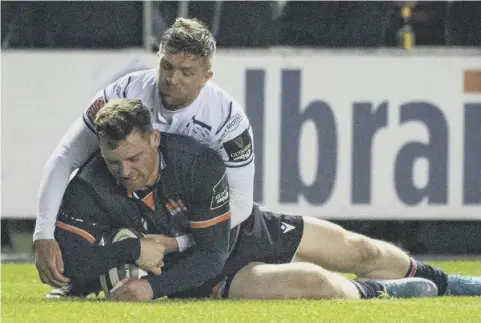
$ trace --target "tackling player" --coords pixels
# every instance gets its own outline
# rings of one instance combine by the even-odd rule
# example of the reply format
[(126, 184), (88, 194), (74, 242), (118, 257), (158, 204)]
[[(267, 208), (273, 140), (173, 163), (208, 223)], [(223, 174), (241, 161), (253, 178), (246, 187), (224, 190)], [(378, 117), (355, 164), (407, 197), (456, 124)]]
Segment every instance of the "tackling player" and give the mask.
[[(186, 135), (206, 144), (220, 155), (226, 167), (226, 174), (229, 184), (230, 202), (232, 214), (231, 224), (232, 228), (249, 218), (253, 209), (254, 162), (252, 132), (249, 122), (242, 108), (228, 95), (210, 80), (213, 74), (211, 70), (215, 47), (215, 41), (207, 28), (196, 20), (178, 19), (162, 37), (157, 68), (128, 74), (108, 86), (97, 94), (84, 114), (71, 127), (47, 162), (40, 187), (39, 208), (35, 232), (36, 264), (42, 282), (58, 287), (67, 285), (69, 279), (62, 275), (63, 269), (62, 255), (54, 238), (55, 222), (63, 195), (72, 171), (84, 164), (92, 154), (98, 150), (99, 145), (93, 124), (97, 112), (108, 101), (117, 98), (138, 98), (149, 108), (155, 130)], [(283, 224), (285, 234), (302, 230), (303, 236), (297, 255), (298, 259), (311, 262), (332, 270), (354, 273), (360, 277), (379, 279), (394, 279), (409, 276), (424, 277), (435, 282), (441, 294), (468, 295), (481, 295), (481, 279), (446, 275), (443, 271), (413, 259), (394, 245), (351, 232), (329, 222), (315, 218), (303, 217), (303, 227)], [(176, 236), (172, 244), (180, 251), (186, 250), (190, 244), (188, 236)]]

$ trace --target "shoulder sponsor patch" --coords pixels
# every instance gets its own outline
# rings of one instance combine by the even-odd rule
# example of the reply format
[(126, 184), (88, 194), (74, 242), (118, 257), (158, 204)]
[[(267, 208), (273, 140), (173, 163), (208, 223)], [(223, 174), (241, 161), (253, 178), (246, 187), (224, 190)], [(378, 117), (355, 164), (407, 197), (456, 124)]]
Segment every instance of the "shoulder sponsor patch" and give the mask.
[(236, 114), (230, 118), (229, 118), (224, 127), (224, 129), (220, 138), (220, 140), (223, 140), (224, 139), (226, 135), (235, 130), (236, 130), (241, 123), (242, 119), (243, 119), (241, 114), (239, 113)]
[(235, 138), (228, 141), (223, 144), (223, 147), (227, 154), (230, 162), (242, 162), (246, 161), (250, 159), (253, 153), (253, 149), (252, 140), (247, 128), (244, 132)]
[(218, 183), (214, 186), (213, 191), (213, 195), (211, 201), (211, 210), (214, 210), (219, 208), (223, 206), (227, 203), (229, 202), (229, 188), (228, 181), (226, 176), (226, 172), (224, 174)]
[(88, 109), (87, 108), (86, 114), (89, 120), (93, 123), (95, 119), (95, 117), (99, 110), (105, 105), (105, 101), (103, 97), (99, 97), (92, 103)]

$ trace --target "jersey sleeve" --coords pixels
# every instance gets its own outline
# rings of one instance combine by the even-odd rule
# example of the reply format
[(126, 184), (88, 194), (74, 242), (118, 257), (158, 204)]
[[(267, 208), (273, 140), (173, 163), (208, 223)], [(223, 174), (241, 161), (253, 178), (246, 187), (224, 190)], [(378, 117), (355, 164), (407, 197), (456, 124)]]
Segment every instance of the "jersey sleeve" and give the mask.
[(236, 102), (230, 102), (229, 105), (227, 116), (215, 134), (216, 147), (227, 167), (241, 167), (250, 163), (254, 160), (254, 156), (252, 134), (252, 130), (248, 119), (241, 107)]
[(34, 237), (34, 241), (40, 239), (54, 239), (55, 222), (63, 196), (72, 172), (86, 162), (91, 155), (98, 150), (98, 142), (96, 136), (86, 126), (82, 118), (78, 118), (69, 129), (60, 141), (54, 151), (45, 164), (41, 179), (38, 198), (38, 207)]
[(255, 165), (253, 134), (249, 121), (242, 108), (236, 102), (230, 101), (227, 116), (215, 134), (216, 150), (222, 158), (227, 168), (227, 176), (230, 187), (230, 204), (232, 213), (231, 226), (234, 227), (247, 219), (251, 215), (253, 204)]
[(181, 260), (158, 276), (151, 276), (147, 278), (151, 285), (154, 292), (154, 298), (173, 294), (180, 291), (196, 287), (220, 273), (228, 256), (230, 229), (229, 187), (223, 163), (219, 156), (213, 150), (208, 150), (197, 158), (191, 174), (192, 182), (191, 197), (187, 206), (190, 223), (190, 232), (195, 242), (194, 246), (190, 248), (188, 256)]
[(132, 78), (130, 75), (127, 75), (122, 77), (114, 82), (106, 86), (103, 90), (96, 93), (93, 99), (89, 103), (88, 108), (84, 111), (83, 115), (83, 119), (85, 123), (90, 130), (95, 133), (94, 126), (94, 121), (96, 115), (99, 111), (109, 100), (113, 99), (117, 99), (126, 98), (128, 89), (131, 84)]
[(140, 239), (128, 239), (112, 244), (110, 237), (113, 231), (108, 228), (109, 223), (105, 223), (109, 218), (103, 206), (99, 204), (99, 198), (93, 195), (93, 190), (80, 181), (72, 180), (68, 186), (61, 206), (59, 219), (56, 223), (55, 237), (59, 244), (63, 257), (65, 269), (64, 273), (74, 283), (82, 284), (96, 279), (102, 274), (111, 269), (127, 263), (134, 263), (140, 255)]

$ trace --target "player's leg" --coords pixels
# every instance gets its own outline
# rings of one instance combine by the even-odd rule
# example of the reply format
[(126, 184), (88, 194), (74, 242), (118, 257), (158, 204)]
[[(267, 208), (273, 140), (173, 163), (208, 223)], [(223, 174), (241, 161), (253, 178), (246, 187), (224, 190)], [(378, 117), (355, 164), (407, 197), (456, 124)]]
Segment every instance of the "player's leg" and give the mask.
[(406, 277), (420, 277), (428, 279), (435, 283), (441, 295), (447, 294), (452, 295), (464, 295), (468, 296), (481, 295), (481, 277), (449, 276), (440, 269), (416, 260), (412, 258), (399, 248), (390, 243), (374, 239), (346, 230), (339, 226), (330, 222), (311, 217), (302, 217), (304, 221), (304, 227), (302, 236), (296, 256), (303, 261), (313, 262), (331, 270), (353, 273), (360, 277), (375, 279), (396, 279)]
[(321, 267), (311, 263), (266, 264), (262, 263), (250, 263), (235, 274), (230, 284), (227, 298), (238, 299), (246, 298), (252, 299), (355, 299), (381, 297), (386, 294), (395, 297), (428, 297), (437, 295), (437, 288), (433, 283), (425, 279), (415, 278), (403, 279), (395, 281), (377, 281), (373, 280), (353, 281), (349, 280), (343, 276), (326, 270)]
[(230, 285), (228, 296), (230, 298), (271, 299), (281, 299), (288, 298), (299, 299), (303, 298), (312, 299), (327, 299), (332, 298), (359, 299), (360, 295), (356, 286), (345, 278), (337, 274), (329, 272), (319, 266), (308, 263), (268, 264), (255, 262), (248, 265), (240, 270), (234, 277)]
[(305, 261), (313, 262), (327, 269), (332, 270), (349, 273), (353, 273), (360, 277), (378, 279), (395, 279), (405, 277), (410, 265), (410, 257), (400, 249), (393, 245), (386, 242), (370, 238), (366, 236), (345, 230), (340, 226), (330, 222), (316, 218), (303, 216), (304, 226), (303, 234), (301, 240), (296, 256)]

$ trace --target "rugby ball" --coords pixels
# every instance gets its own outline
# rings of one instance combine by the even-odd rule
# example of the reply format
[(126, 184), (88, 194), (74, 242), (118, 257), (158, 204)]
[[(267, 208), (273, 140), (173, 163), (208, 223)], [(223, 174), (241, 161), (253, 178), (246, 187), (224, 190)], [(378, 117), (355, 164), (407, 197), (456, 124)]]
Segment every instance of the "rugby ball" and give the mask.
[[(147, 275), (147, 272), (139, 268), (134, 264), (125, 264), (115, 268), (110, 269), (107, 273), (100, 276), (100, 283), (106, 297), (110, 295), (111, 290), (123, 279), (126, 277), (129, 277), (139, 279)], [(138, 239), (145, 236), (137, 230), (133, 229), (124, 228), (119, 230), (113, 235), (112, 242), (113, 243), (121, 241), (125, 239), (131, 238)]]

